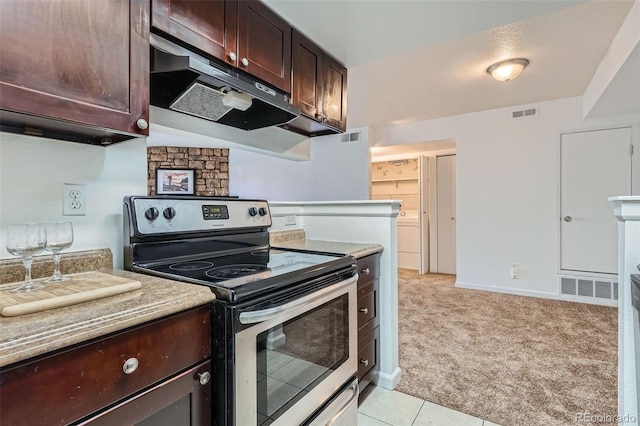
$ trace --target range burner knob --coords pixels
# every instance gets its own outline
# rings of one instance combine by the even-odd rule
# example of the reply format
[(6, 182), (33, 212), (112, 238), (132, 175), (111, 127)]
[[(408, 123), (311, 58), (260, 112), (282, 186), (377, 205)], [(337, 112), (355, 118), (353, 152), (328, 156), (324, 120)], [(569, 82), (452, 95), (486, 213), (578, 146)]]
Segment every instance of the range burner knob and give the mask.
[(260, 215), (260, 216), (264, 216), (268, 213), (267, 212), (266, 208), (262, 207), (261, 206), (258, 210), (258, 211)]
[(167, 219), (171, 219), (175, 217), (176, 213), (175, 209), (172, 207), (168, 207), (163, 210), (163, 216)]
[(252, 217), (257, 215), (258, 213), (257, 209), (254, 207), (250, 207), (252, 208), (249, 208), (248, 212), (251, 217), (252, 215)]
[(153, 221), (154, 220), (159, 216), (159, 212), (157, 208), (155, 207), (149, 207), (145, 212), (145, 217), (148, 219)]

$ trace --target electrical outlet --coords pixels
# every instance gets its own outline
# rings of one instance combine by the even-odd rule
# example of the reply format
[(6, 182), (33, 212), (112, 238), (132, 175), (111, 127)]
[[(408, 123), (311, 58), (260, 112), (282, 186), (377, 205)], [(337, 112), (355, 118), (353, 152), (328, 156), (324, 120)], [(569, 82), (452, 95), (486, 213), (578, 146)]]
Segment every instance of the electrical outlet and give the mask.
[(290, 215), (285, 217), (285, 225), (296, 225), (296, 216), (294, 215)]
[(510, 273), (510, 277), (513, 279), (518, 279), (519, 277), (519, 264), (517, 263), (512, 263), (511, 266)]
[(63, 216), (84, 216), (86, 213), (86, 189), (85, 185), (73, 184), (63, 184)]

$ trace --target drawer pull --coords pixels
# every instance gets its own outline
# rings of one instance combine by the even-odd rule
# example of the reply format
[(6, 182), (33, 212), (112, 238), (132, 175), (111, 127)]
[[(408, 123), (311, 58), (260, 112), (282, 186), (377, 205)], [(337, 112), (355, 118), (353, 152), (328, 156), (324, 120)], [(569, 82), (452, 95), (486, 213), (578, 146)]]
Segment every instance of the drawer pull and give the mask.
[(211, 376), (209, 372), (203, 372), (198, 375), (199, 377), (199, 382), (202, 386), (203, 385), (207, 384), (210, 380)]
[(366, 275), (368, 275), (370, 272), (369, 268), (364, 268), (361, 270), (361, 274), (362, 273)]
[(139, 361), (134, 357), (133, 357), (126, 360), (123, 365), (123, 372), (126, 374), (131, 374), (136, 371), (137, 367), (138, 369)]
[(360, 361), (359, 362), (365, 366), (368, 366), (369, 362), (367, 359), (360, 359)]
[(364, 315), (368, 314), (368, 308), (364, 307), (366, 308), (360, 308), (359, 311), (364, 314), (366, 314)]

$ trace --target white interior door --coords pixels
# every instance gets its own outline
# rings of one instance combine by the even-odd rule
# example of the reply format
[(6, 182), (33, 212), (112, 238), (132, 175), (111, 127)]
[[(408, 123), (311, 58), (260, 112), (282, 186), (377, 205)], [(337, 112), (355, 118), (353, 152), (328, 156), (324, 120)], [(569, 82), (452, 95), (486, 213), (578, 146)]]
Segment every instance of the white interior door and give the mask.
[(419, 176), (420, 188), (419, 187), (420, 194), (419, 219), (420, 245), (420, 262), (419, 273), (422, 274), (429, 272), (430, 268), (429, 262), (430, 258), (429, 249), (430, 244), (429, 239), (429, 158), (425, 156), (420, 156), (419, 164), (420, 178)]
[(456, 155), (450, 156), (440, 156), (436, 158), (437, 194), (436, 198), (437, 206), (437, 273), (456, 274)]
[(632, 169), (632, 148), (631, 127), (562, 134), (561, 141), (561, 269), (566, 270), (613, 274), (617, 274), (617, 223), (613, 213), (613, 207), (607, 197), (626, 195), (631, 195)]

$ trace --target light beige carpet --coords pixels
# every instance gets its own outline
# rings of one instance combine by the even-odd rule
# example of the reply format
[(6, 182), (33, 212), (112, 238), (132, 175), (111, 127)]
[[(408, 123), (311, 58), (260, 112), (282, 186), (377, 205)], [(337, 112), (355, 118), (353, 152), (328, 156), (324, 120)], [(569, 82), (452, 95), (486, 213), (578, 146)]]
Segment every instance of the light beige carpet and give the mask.
[(396, 390), (503, 425), (566, 425), (587, 424), (577, 420), (577, 412), (600, 416), (617, 414), (617, 312), (615, 308), (455, 288), (455, 276), (434, 274), (420, 275), (413, 271), (400, 269), (399, 277), (399, 361), (403, 376)]

